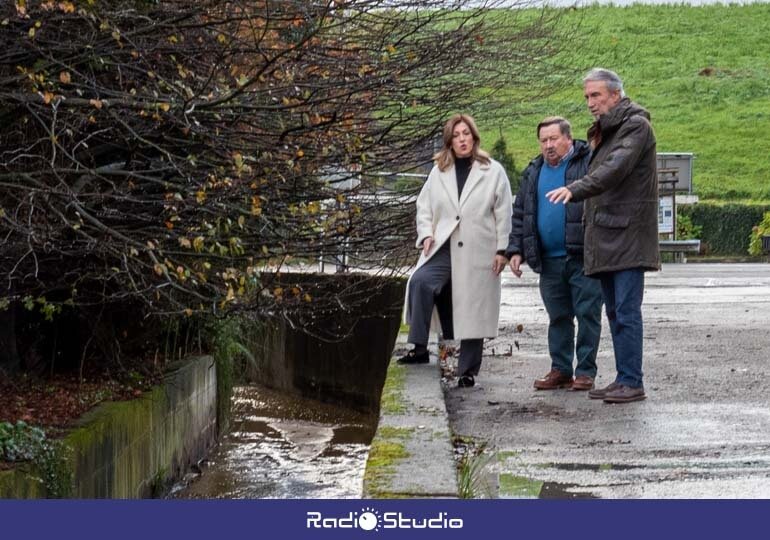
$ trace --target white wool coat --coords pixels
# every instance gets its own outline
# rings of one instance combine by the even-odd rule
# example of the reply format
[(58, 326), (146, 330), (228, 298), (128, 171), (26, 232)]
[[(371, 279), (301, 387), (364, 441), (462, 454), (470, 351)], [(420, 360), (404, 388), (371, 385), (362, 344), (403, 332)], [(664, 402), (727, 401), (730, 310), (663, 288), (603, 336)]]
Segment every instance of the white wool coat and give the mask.
[[(417, 199), (417, 247), (421, 249), (425, 238), (433, 237), (434, 241), (427, 257), (422, 250), (415, 271), (428, 261), (447, 240), (451, 243), (451, 269), (453, 330), (455, 339), (472, 339), (497, 337), (501, 292), (501, 280), (491, 269), (497, 251), (506, 249), (512, 224), (512, 196), (509, 182), (504, 169), (497, 161), (492, 160), (488, 165), (474, 160), (459, 201), (454, 165), (443, 172), (434, 166)], [(433, 328), (437, 329), (438, 318), (434, 309)], [(406, 323), (410, 322), (409, 304), (407, 300)]]

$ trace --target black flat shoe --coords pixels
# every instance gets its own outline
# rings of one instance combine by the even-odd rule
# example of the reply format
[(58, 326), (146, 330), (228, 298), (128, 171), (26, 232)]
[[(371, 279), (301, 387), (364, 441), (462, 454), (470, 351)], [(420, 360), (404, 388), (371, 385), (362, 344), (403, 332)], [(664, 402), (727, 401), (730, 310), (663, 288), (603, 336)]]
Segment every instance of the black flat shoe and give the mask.
[(420, 353), (416, 353), (414, 349), (403, 356), (397, 360), (397, 364), (422, 364), (429, 363), (429, 354), (427, 350)]
[(475, 378), (471, 375), (466, 375), (459, 377), (457, 385), (460, 388), (469, 388), (475, 386)]

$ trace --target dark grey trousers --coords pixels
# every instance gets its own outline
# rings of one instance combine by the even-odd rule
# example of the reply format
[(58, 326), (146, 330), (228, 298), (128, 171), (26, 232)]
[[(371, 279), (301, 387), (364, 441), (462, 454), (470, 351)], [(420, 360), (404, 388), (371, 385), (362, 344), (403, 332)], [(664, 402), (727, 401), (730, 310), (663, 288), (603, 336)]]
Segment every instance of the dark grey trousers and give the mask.
[[(432, 315), (436, 302), (436, 298), (451, 279), (451, 256), (449, 242), (446, 242), (431, 259), (418, 269), (412, 276), (410, 280), (408, 298), (410, 315), (410, 329), (408, 340), (411, 344), (426, 346), (428, 342)], [(457, 376), (478, 374), (481, 367), (483, 347), (483, 339), (461, 339), (460, 355)]]
[(483, 338), (477, 339), (465, 339), (461, 340), (460, 355), (458, 365), (457, 376), (470, 375), (475, 376), (479, 373), (482, 361), (483, 343)]

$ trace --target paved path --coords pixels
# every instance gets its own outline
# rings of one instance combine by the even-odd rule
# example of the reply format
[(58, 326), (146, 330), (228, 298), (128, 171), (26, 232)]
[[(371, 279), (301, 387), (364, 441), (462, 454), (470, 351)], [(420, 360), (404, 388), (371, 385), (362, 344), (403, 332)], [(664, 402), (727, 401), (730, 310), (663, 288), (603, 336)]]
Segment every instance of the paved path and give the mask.
[[(770, 264), (690, 264), (665, 265), (661, 273), (647, 274), (644, 308), (645, 380), (648, 400), (619, 406), (588, 399), (585, 393), (562, 390), (547, 392), (533, 390), (532, 381), (547, 372), (550, 366), (546, 344), (547, 317), (537, 290), (537, 276), (528, 270), (520, 280), (505, 272), (500, 337), (487, 345), (484, 366), (474, 389), (447, 388), (446, 401), (452, 431), (488, 443), (498, 456), (487, 468), (493, 497), (574, 497), (715, 498), (770, 497)], [(598, 387), (614, 380), (614, 360), (605, 317), (599, 357)]]

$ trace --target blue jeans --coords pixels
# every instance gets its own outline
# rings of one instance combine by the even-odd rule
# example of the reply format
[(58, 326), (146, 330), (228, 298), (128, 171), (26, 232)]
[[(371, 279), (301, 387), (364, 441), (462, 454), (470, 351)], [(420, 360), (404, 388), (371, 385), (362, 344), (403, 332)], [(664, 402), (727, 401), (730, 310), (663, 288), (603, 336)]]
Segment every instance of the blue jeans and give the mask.
[[(594, 378), (597, 371), (596, 360), (601, 334), (601, 314), (602, 294), (599, 281), (585, 276), (582, 261), (569, 257), (543, 258), (539, 284), (541, 296), (549, 317), (548, 344), (552, 367), (569, 376), (573, 376), (573, 358), (577, 357), (574, 375), (579, 376), (584, 375)], [(575, 318), (578, 324), (577, 339), (575, 341)]]
[(629, 387), (638, 388), (643, 386), (642, 360), (643, 352), (643, 325), (641, 308), (644, 289), (644, 271), (639, 268), (599, 274), (604, 302), (612, 337), (617, 373), (616, 382)]

